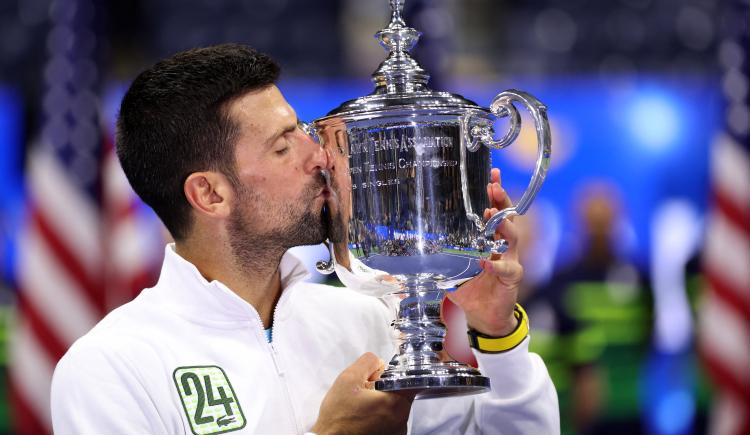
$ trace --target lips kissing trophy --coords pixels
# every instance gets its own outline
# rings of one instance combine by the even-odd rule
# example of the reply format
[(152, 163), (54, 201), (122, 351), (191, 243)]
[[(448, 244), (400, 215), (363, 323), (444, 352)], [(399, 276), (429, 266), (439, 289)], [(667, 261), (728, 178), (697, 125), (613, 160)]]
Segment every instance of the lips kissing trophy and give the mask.
[[(418, 398), (480, 393), (490, 390), (490, 380), (470, 365), (445, 360), (442, 350), (446, 329), (441, 320), (441, 305), (445, 293), (480, 272), (478, 260), (506, 250), (507, 242), (495, 239), (495, 230), (504, 219), (525, 213), (543, 183), (550, 162), (551, 142), (545, 106), (529, 94), (513, 89), (496, 95), (488, 110), (458, 95), (427, 88), (429, 76), (409, 54), (421, 34), (402, 20), (403, 1), (391, 0), (392, 17), (389, 25), (375, 35), (389, 54), (372, 76), (376, 87), (372, 94), (346, 102), (309, 126), (324, 144), (347, 155), (351, 182), (351, 217), (349, 223), (349, 249), (365, 266), (383, 273), (399, 300), (398, 318), (393, 323), (401, 338), (399, 349), (374, 387), (383, 391), (419, 389)], [(513, 103), (526, 107), (534, 121), (538, 144), (537, 161), (529, 186), (516, 205), (499, 211), (486, 222), (476, 213), (490, 206), (484, 189), (490, 179), (491, 149), (504, 149), (518, 137), (522, 118)], [(495, 140), (493, 125), (497, 119), (508, 117), (509, 130), (501, 139)], [(331, 271), (335, 251), (331, 245), (332, 262), (319, 262), (318, 270)]]

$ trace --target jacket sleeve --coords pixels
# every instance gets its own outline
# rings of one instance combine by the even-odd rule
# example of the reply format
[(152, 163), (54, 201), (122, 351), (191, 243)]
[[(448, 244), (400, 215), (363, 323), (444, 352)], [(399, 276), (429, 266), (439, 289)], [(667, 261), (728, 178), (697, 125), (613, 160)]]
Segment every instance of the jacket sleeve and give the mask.
[(490, 378), (491, 392), (469, 396), (422, 400), (415, 401), (410, 418), (410, 434), (438, 433), (489, 434), (513, 435), (518, 434), (560, 434), (559, 411), (556, 391), (542, 360), (538, 355), (528, 352), (528, 336), (518, 347), (505, 353), (489, 354), (474, 351), (482, 373)]
[(161, 422), (153, 402), (134, 372), (122, 358), (116, 358), (102, 347), (94, 346), (80, 346), (78, 342), (58, 363), (53, 376), (51, 391), (51, 414), (54, 432), (58, 435), (77, 434), (82, 435), (119, 434), (145, 434), (168, 433), (167, 429)]

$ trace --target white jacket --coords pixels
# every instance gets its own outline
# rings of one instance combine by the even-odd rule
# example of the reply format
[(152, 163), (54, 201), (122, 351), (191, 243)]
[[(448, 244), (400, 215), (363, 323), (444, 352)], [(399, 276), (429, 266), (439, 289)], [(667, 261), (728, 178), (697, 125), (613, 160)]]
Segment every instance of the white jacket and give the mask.
[[(227, 432), (241, 434), (302, 434), (316, 422), (321, 401), (339, 373), (366, 351), (374, 352), (387, 362), (394, 353), (393, 332), (389, 329), (390, 312), (378, 299), (340, 288), (304, 282), (307, 272), (298, 258), (286, 253), (280, 265), (283, 291), (274, 313), (272, 344), (268, 344), (260, 318), (254, 308), (218, 281), (207, 282), (193, 265), (182, 258), (169, 246), (157, 286), (145, 290), (131, 302), (111, 312), (85, 336), (75, 342), (56, 367), (52, 384), (52, 418), (55, 434), (214, 434)], [(410, 432), (414, 434), (431, 433), (489, 433), (542, 435), (560, 433), (556, 393), (541, 358), (527, 352), (528, 340), (510, 352), (492, 355), (475, 352), (483, 373), (491, 378), (492, 392), (480, 395), (415, 401), (411, 411)]]

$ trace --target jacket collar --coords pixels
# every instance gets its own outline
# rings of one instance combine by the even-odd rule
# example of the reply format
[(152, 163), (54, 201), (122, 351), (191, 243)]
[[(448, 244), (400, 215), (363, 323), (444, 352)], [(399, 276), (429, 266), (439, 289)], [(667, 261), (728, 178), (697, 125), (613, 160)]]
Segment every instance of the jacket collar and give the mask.
[[(252, 321), (260, 323), (260, 318), (255, 308), (218, 280), (207, 281), (201, 274), (196, 266), (177, 254), (173, 243), (166, 246), (164, 259), (159, 280), (152, 292), (160, 301), (179, 314), (197, 322), (224, 323), (233, 323), (239, 321)], [(286, 252), (280, 261), (280, 269), (282, 293), (275, 310), (275, 320), (288, 313), (285, 313), (293, 288), (308, 277), (309, 273), (302, 261), (290, 252)]]

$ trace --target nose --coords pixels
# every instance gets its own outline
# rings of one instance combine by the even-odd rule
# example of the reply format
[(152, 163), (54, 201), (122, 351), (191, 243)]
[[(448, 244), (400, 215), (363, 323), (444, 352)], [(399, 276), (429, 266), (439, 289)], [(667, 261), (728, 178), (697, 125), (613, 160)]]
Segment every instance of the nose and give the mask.
[(305, 134), (305, 139), (312, 152), (309, 161), (308, 170), (315, 172), (325, 169), (330, 171), (333, 167), (333, 160), (332, 156), (327, 148), (312, 139), (309, 135)]

